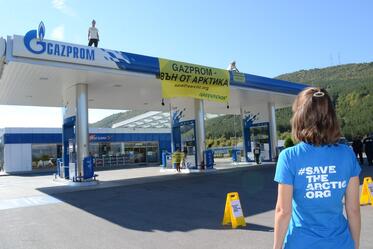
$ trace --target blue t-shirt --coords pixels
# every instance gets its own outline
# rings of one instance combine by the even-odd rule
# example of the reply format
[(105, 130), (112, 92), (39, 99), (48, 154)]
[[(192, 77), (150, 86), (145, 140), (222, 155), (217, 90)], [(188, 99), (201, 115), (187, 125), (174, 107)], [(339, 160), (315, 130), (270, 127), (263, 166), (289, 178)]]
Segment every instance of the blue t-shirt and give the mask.
[(342, 201), (348, 184), (351, 177), (358, 176), (361, 170), (357, 162), (355, 155), (349, 147), (343, 144), (318, 147), (302, 142), (294, 146), (286, 149), (280, 153), (278, 161), (274, 180), (279, 183), (293, 185), (292, 215), (284, 244), (284, 249), (308, 249), (312, 248), (323, 249), (335, 248), (342, 249), (354, 249), (354, 244), (349, 229), (347, 221), (343, 214), (343, 205)]

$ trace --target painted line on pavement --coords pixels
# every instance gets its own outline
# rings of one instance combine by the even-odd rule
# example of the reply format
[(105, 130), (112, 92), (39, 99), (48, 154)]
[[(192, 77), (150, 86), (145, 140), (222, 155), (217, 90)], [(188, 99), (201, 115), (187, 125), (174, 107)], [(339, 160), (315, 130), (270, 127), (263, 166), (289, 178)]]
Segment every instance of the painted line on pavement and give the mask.
[(61, 202), (60, 200), (50, 196), (43, 195), (41, 196), (37, 196), (27, 197), (12, 199), (0, 200), (0, 210), (4, 210), (18, 208), (28, 207), (46, 205), (52, 204), (56, 204)]

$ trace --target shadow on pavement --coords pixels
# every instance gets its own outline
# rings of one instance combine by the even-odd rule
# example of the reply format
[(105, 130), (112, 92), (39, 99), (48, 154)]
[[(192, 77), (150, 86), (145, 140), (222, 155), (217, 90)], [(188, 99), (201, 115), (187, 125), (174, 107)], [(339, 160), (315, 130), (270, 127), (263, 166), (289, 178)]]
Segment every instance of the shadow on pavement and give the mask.
[[(223, 216), (226, 197), (227, 192), (239, 192), (245, 218), (258, 214), (269, 211), (274, 209), (277, 193), (277, 185), (273, 182), (274, 170), (273, 166), (264, 168), (244, 168), (217, 174), (186, 175), (170, 176), (173, 180), (143, 183), (134, 185), (105, 188), (98, 188), (82, 191), (58, 193), (54, 193), (52, 188), (37, 189), (84, 211), (128, 229), (143, 231), (187, 231), (199, 229), (212, 229), (217, 230), (232, 229), (228, 226), (221, 226)], [(273, 231), (272, 227), (250, 223), (250, 218), (246, 218), (249, 223), (246, 227), (239, 229), (257, 231)]]
[[(226, 194), (230, 192), (239, 192), (245, 218), (249, 222), (248, 226), (238, 229), (269, 232), (274, 228), (258, 224), (250, 224), (250, 216), (273, 210), (275, 206), (277, 194), (277, 184), (273, 181), (274, 173), (274, 167), (266, 167), (264, 168), (243, 168), (216, 174), (186, 175), (173, 175), (143, 178), (141, 184), (135, 179), (105, 182), (113, 187), (98, 188), (75, 192), (55, 191), (55, 187), (39, 189), (41, 191), (61, 200), (62, 201), (96, 216), (126, 228), (141, 231), (187, 231), (199, 229), (212, 229), (217, 230), (232, 229), (228, 226), (221, 226), (221, 220), (223, 216)], [(373, 167), (362, 166), (361, 181), (366, 176), (373, 176)], [(272, 224), (272, 221), (268, 222), (265, 224)]]

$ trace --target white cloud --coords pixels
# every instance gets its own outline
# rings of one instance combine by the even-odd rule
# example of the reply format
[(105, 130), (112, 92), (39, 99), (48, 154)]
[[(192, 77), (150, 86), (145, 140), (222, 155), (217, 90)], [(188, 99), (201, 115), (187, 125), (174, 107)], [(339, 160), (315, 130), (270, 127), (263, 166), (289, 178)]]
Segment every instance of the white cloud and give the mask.
[(52, 4), (53, 8), (54, 8), (58, 10), (62, 13), (66, 15), (72, 16), (76, 16), (76, 12), (69, 6), (65, 3), (68, 1), (64, 0), (52, 0)]
[(51, 37), (53, 40), (57, 40), (62, 41), (64, 38), (64, 26), (62, 25), (55, 27), (52, 31)]
[(67, 7), (66, 6), (65, 0), (53, 0), (52, 3), (53, 7), (60, 10)]

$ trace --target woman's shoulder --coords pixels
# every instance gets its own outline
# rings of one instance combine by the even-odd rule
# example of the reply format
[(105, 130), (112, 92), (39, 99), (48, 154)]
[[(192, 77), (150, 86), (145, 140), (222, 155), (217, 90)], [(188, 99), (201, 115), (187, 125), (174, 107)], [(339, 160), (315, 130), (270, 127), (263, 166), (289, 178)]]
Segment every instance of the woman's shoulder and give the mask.
[(336, 144), (332, 145), (329, 145), (324, 148), (329, 148), (327, 149), (338, 151), (340, 153), (353, 153), (352, 149), (349, 145), (343, 144)]
[(303, 149), (304, 149), (305, 143), (303, 142), (302, 142), (295, 144), (295, 145), (284, 149), (281, 153), (288, 154), (290, 154), (298, 152)]
[(298, 155), (302, 149), (302, 145), (299, 143), (295, 145), (284, 149), (280, 152), (279, 157), (284, 158), (292, 158)]
[(355, 157), (355, 155), (352, 149), (349, 145), (343, 144), (338, 144), (337, 146), (336, 144), (336, 149), (343, 153), (347, 154), (353, 157), (354, 159)]

